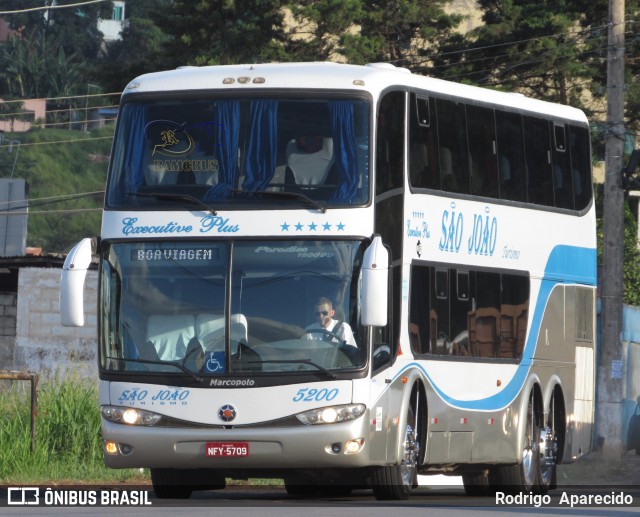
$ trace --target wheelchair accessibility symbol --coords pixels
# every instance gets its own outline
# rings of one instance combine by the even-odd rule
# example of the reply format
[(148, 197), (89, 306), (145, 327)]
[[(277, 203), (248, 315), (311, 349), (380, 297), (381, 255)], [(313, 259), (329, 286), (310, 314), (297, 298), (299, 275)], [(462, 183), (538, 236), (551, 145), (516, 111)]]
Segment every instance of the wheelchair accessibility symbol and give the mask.
[(217, 352), (206, 352), (205, 363), (204, 368), (206, 372), (215, 373), (223, 373), (225, 369), (225, 354), (222, 350)]

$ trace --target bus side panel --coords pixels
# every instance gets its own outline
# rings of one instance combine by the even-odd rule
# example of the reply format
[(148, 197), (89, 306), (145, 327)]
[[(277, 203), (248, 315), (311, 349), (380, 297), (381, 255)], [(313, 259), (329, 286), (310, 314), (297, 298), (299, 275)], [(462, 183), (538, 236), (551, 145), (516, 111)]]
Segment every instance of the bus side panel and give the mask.
[[(532, 337), (537, 343), (526, 380), (520, 392), (507, 407), (497, 411), (479, 412), (461, 410), (449, 406), (438, 395), (435, 389), (427, 381), (428, 417), (427, 451), (425, 463), (433, 465), (514, 463), (521, 460), (524, 441), (522, 425), (525, 421), (529, 396), (534, 389), (540, 389), (538, 410), (546, 416), (540, 425), (547, 426), (554, 388), (561, 391), (566, 425), (563, 460), (567, 461), (588, 451), (590, 447), (593, 424), (594, 356), (593, 306), (594, 292), (592, 286), (552, 285), (556, 282), (544, 280), (551, 291), (541, 316), (539, 334)], [(471, 453), (466, 452), (471, 443)]]
[(562, 391), (566, 422), (566, 431), (564, 439), (563, 456), (559, 461), (569, 461), (589, 451), (591, 447), (593, 424), (595, 373), (594, 364), (595, 356), (594, 321), (595, 317), (594, 290), (591, 286), (556, 285), (551, 293), (542, 320), (532, 369), (532, 373), (539, 377), (542, 389), (544, 389), (545, 411), (549, 410), (552, 390), (559, 384)]

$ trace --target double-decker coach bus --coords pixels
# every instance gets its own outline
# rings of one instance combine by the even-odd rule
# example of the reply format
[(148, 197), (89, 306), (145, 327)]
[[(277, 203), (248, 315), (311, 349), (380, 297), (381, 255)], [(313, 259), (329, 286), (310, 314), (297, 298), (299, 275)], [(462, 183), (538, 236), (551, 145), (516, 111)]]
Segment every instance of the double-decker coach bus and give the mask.
[(65, 325), (83, 325), (82, 286), (92, 254), (99, 256), (99, 375), (104, 457), (108, 467), (148, 467), (158, 497), (189, 497), (193, 490), (224, 487), (226, 478), (280, 477), (291, 495), (344, 494), (355, 488), (371, 487), (378, 499), (406, 499), (421, 474), (461, 475), (468, 494), (481, 494), (497, 488), (544, 493), (555, 484), (556, 465), (590, 450), (594, 392), (596, 245), (588, 121), (579, 109), (420, 76), (387, 64), (361, 66), (317, 63), (182, 68), (138, 77), (123, 92), (112, 152), (100, 239), (84, 239), (69, 254), (62, 273), (61, 314)]

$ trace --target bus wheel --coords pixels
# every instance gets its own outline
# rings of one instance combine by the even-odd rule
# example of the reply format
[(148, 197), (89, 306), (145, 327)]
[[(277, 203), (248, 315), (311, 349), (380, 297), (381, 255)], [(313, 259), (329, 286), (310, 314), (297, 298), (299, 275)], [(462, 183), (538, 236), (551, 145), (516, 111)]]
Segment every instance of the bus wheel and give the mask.
[(189, 499), (192, 493), (192, 486), (183, 484), (185, 480), (180, 478), (180, 471), (172, 469), (157, 469), (151, 468), (151, 479), (156, 497), (160, 499)]
[(464, 473), (462, 476), (463, 483), (466, 495), (472, 497), (487, 497), (495, 494), (495, 488), (492, 483), (490, 474), (486, 471), (482, 472)]
[(556, 475), (557, 465), (563, 455), (564, 438), (566, 429), (566, 418), (562, 393), (560, 388), (556, 386), (551, 397), (547, 423), (547, 425), (542, 431), (540, 442), (541, 446), (541, 466), (540, 489), (543, 494), (550, 489), (554, 489), (557, 485)]
[(404, 500), (408, 498), (413, 487), (417, 485), (417, 467), (419, 455), (419, 438), (416, 432), (418, 428), (417, 412), (415, 408), (419, 400), (419, 391), (416, 390), (416, 394), (408, 410), (403, 443), (402, 459), (399, 465), (377, 467), (373, 470), (372, 481), (372, 487), (377, 500)]
[(527, 411), (526, 424), (523, 449), (520, 462), (516, 465), (499, 468), (499, 483), (504, 490), (511, 492), (540, 492), (541, 467), (540, 448), (540, 439), (541, 431), (537, 422), (534, 392), (532, 391), (529, 398)]

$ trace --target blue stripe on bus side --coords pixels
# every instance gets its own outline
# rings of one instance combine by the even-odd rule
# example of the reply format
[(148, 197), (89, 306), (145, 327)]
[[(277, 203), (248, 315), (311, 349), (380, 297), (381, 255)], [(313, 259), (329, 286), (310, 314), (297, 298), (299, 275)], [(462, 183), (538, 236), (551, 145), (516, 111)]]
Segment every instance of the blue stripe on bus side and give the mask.
[(460, 409), (486, 411), (495, 411), (505, 408), (515, 399), (526, 381), (532, 362), (545, 308), (552, 290), (559, 283), (580, 283), (595, 286), (596, 280), (596, 249), (583, 248), (561, 245), (554, 248), (549, 257), (537, 301), (531, 324), (531, 330), (528, 336), (522, 359), (512, 379), (499, 393), (483, 399), (473, 400), (466, 400), (456, 399), (447, 395), (433, 380), (421, 364), (416, 362), (409, 363), (395, 376), (394, 380), (409, 368), (419, 368), (429, 380), (433, 388), (447, 404)]

